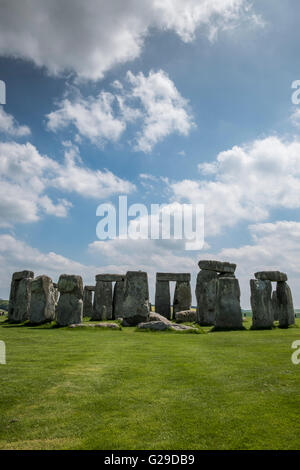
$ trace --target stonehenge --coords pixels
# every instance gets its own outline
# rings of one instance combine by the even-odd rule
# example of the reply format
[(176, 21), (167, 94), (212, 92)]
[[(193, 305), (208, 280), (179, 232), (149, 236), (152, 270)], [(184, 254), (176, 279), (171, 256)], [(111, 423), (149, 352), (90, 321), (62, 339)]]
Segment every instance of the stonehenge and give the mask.
[(84, 288), (83, 297), (83, 316), (86, 317), (91, 317), (93, 314), (93, 292), (95, 291), (95, 287), (86, 285)]
[(124, 326), (135, 326), (142, 322), (147, 322), (149, 317), (150, 310), (149, 299), (148, 276), (146, 272), (138, 271), (128, 271), (126, 274), (124, 286), (123, 311), (123, 322)]
[(215, 327), (216, 330), (236, 330), (243, 329), (242, 313), (240, 305), (240, 288), (238, 279), (231, 277), (218, 277), (217, 290), (216, 314)]
[(30, 323), (35, 324), (40, 324), (51, 321), (55, 320), (56, 294), (56, 290), (54, 286), (51, 278), (45, 275), (42, 275), (37, 277), (31, 281), (31, 296), (29, 314), (29, 319)]
[[(91, 317), (92, 320), (109, 320), (122, 317), (122, 310), (124, 287), (124, 283), (125, 275), (117, 274), (98, 274), (96, 277), (96, 284), (94, 298), (93, 311)], [(115, 281), (114, 292), (112, 285)]]
[[(235, 276), (236, 264), (211, 260), (200, 260), (198, 264), (200, 271), (197, 276), (195, 293), (197, 302), (196, 312), (191, 306), (192, 302), (190, 281), (191, 277), (190, 273), (156, 273), (155, 312), (151, 311), (147, 273), (142, 271), (129, 271), (125, 274), (97, 274), (95, 286), (86, 285), (83, 289), (82, 276), (62, 274), (56, 285), (49, 276), (41, 275), (35, 278), (32, 271), (15, 272), (12, 276), (8, 310), (8, 321), (18, 323), (29, 322), (36, 325), (56, 320), (57, 326), (82, 325), (83, 316), (98, 321), (121, 319), (123, 326), (136, 326), (141, 323), (160, 322), (168, 324), (197, 322), (202, 326), (213, 326), (215, 330), (234, 330), (243, 329), (243, 321), (240, 303), (240, 290), (239, 281)], [(287, 328), (295, 323), (295, 314), (291, 290), (287, 282), (288, 278), (287, 274), (279, 271), (263, 271), (254, 273), (254, 279), (250, 280), (252, 319), (252, 329), (271, 329), (278, 320), (280, 328)], [(170, 282), (176, 282), (173, 301), (173, 316), (170, 291)], [(272, 291), (272, 282), (276, 284), (276, 288)]]
[[(288, 278), (286, 273), (275, 271), (264, 271), (255, 273), (255, 278), (262, 286), (264, 282), (266, 287), (263, 293), (263, 289), (256, 293), (257, 301), (260, 305), (260, 308), (256, 308), (257, 312), (255, 316), (260, 315), (259, 323), (263, 325), (266, 320), (266, 309), (268, 309), (269, 324), (272, 320), (272, 325), (275, 320), (279, 322), (279, 327), (286, 328), (295, 323), (295, 315), (291, 290), (287, 282)], [(276, 282), (276, 291), (270, 291), (271, 282)], [(261, 305), (267, 302), (268, 305), (263, 314), (264, 307)], [(251, 279), (251, 292), (255, 282)], [(254, 310), (253, 313), (253, 326), (255, 325), (254, 316)], [(264, 321), (263, 319), (263, 315), (265, 315)]]
[(8, 321), (13, 322), (20, 323), (25, 321), (29, 319), (29, 314), (31, 294), (31, 283), (34, 277), (34, 273), (31, 271), (26, 271), (15, 272), (12, 277), (10, 293), (9, 299), (8, 314)]
[(59, 278), (58, 284), (58, 288), (60, 295), (57, 307), (56, 316), (56, 320), (58, 325), (63, 326), (74, 324), (82, 323), (83, 315), (83, 284), (81, 276), (73, 275), (62, 274)]
[(190, 310), (192, 301), (190, 282), (190, 273), (156, 273), (156, 280), (155, 303), (155, 310), (162, 315), (169, 319), (171, 318), (170, 283), (172, 281), (176, 282), (176, 283), (173, 301), (173, 320), (177, 312), (181, 311)]
[(212, 260), (200, 260), (198, 264), (200, 271), (197, 277), (196, 287), (197, 311), (197, 321), (202, 326), (210, 326), (215, 325), (218, 299), (218, 281), (222, 278), (235, 279), (235, 275), (236, 265), (231, 263)]
[(267, 329), (272, 328), (274, 320), (273, 308), (272, 303), (272, 285), (270, 280), (252, 279), (250, 282), (251, 296), (252, 320), (252, 329)]

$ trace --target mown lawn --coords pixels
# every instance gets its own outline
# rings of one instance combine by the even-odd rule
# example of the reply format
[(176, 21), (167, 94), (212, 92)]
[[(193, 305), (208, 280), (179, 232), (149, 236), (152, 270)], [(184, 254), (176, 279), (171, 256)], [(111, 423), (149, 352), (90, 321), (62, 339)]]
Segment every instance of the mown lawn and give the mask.
[(291, 363), (292, 342), (300, 339), (300, 329), (296, 327), (285, 330), (206, 333), (197, 335), (162, 332), (150, 333), (138, 332), (131, 328), (115, 331), (107, 330), (12, 326), (0, 321), (0, 340), (5, 341), (7, 350), (7, 365), (0, 365), (0, 449), (7, 449), (266, 449), (300, 449), (300, 367)]

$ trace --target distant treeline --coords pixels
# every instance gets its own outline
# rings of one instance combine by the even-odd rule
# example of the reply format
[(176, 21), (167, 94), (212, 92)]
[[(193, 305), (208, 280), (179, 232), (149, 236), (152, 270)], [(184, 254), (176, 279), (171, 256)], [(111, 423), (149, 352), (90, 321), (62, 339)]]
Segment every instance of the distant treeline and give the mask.
[(0, 299), (0, 310), (4, 310), (7, 311), (8, 309), (8, 300), (6, 300)]

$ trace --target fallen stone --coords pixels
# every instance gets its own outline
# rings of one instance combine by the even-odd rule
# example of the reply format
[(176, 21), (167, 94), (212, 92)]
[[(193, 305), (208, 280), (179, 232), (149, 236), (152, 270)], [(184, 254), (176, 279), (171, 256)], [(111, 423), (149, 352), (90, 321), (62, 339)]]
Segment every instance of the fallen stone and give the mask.
[(138, 328), (141, 329), (157, 330), (162, 331), (166, 330), (170, 328), (170, 325), (162, 321), (150, 321), (148, 322), (142, 322), (138, 324)]
[(232, 278), (219, 278), (218, 281), (217, 297), (216, 310), (216, 315), (215, 330), (238, 330), (243, 329), (242, 313), (240, 305), (240, 289), (238, 279)]
[(230, 273), (234, 274), (234, 273), (236, 269), (236, 264), (231, 263), (227, 262), (223, 262), (212, 260), (200, 260), (198, 264), (199, 268), (204, 270), (215, 271), (221, 273)]
[(261, 271), (263, 272), (259, 272), (255, 273), (255, 278), (259, 280), (268, 280), (272, 282), (284, 282), (288, 280), (287, 274), (277, 271)]
[(218, 276), (217, 272), (213, 271), (206, 270), (202, 270), (198, 273), (196, 285), (197, 312), (197, 321), (200, 325), (205, 326), (211, 326), (215, 324), (216, 313), (217, 291)]
[(286, 282), (277, 282), (276, 292), (278, 304), (279, 327), (286, 328), (291, 325), (295, 324), (295, 315), (292, 296), (291, 290)]
[(192, 327), (192, 326), (176, 324), (172, 324), (170, 327), (171, 330), (178, 331), (188, 331), (186, 330), (198, 331), (197, 328)]
[(269, 329), (273, 327), (273, 323), (274, 319), (272, 305), (271, 297), (272, 291), (272, 286), (271, 281), (265, 280), (254, 279), (250, 280), (251, 296), (252, 320), (252, 329)]
[(176, 322), (180, 323), (189, 322), (196, 322), (197, 320), (197, 315), (196, 311), (188, 310), (186, 311), (184, 311), (176, 312), (175, 317)]
[(161, 321), (167, 324), (171, 324), (171, 321), (162, 315), (156, 312), (150, 312), (149, 317), (149, 321)]
[(40, 324), (53, 321), (55, 318), (55, 311), (57, 296), (57, 291), (53, 285), (52, 279), (45, 275), (41, 275), (31, 281), (31, 297), (29, 315), (29, 319), (30, 323), (35, 324)]
[(57, 307), (56, 316), (56, 320), (58, 325), (62, 326), (66, 326), (72, 324), (77, 324), (82, 323), (83, 313), (83, 284), (81, 276), (62, 274), (59, 279), (58, 286), (59, 291), (60, 295)]
[(170, 287), (169, 282), (170, 281), (161, 280), (156, 279), (155, 301), (155, 310), (162, 315), (168, 319), (170, 319), (171, 315)]
[(146, 322), (149, 318), (150, 309), (149, 308), (149, 300), (148, 277), (146, 272), (138, 271), (128, 271), (126, 275), (124, 289), (123, 314), (123, 323), (134, 326), (142, 322)]
[(85, 323), (75, 324), (69, 325), (70, 328), (96, 328), (94, 327), (101, 328), (107, 328), (112, 329), (121, 330), (121, 326), (115, 323), (106, 323), (102, 322), (104, 323), (93, 324), (89, 323)]
[(31, 295), (31, 283), (34, 277), (34, 273), (30, 271), (15, 272), (12, 277), (10, 293), (8, 309), (8, 321), (18, 323), (23, 322), (29, 319), (29, 315)]

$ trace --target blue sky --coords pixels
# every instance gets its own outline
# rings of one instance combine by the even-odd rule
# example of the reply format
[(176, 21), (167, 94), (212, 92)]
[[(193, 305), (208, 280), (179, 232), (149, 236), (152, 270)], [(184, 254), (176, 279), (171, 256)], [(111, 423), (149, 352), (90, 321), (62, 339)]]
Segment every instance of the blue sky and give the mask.
[[(300, 191), (300, 106), (292, 104), (292, 82), (300, 78), (300, 61), (297, 48), (300, 41), (298, 22), (300, 6), (296, 0), (264, 0), (249, 2), (245, 0), (129, 1), (98, 2), (94, 0), (66, 2), (29, 0), (25, 2), (13, 0), (0, 6), (0, 79), (7, 83), (6, 105), (0, 106), (0, 258), (0, 296), (7, 298), (12, 271), (31, 269), (37, 274), (49, 274), (56, 280), (61, 272), (82, 274), (85, 282), (91, 284), (97, 272), (124, 272), (129, 269), (142, 269), (148, 271), (152, 296), (155, 271), (191, 272), (194, 280), (198, 270), (197, 263), (200, 258), (227, 260), (237, 263), (242, 292), (242, 306), (249, 307), (249, 280), (258, 269), (279, 269), (288, 273), (296, 305), (300, 305), (299, 281)], [(200, 203), (205, 205), (205, 245), (202, 251), (185, 251), (181, 242), (154, 240), (118, 240), (98, 241), (96, 235), (96, 207), (105, 201), (116, 204), (121, 194), (127, 194), (129, 203), (164, 204)]]

